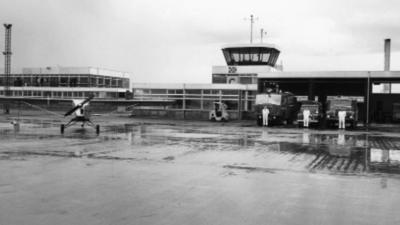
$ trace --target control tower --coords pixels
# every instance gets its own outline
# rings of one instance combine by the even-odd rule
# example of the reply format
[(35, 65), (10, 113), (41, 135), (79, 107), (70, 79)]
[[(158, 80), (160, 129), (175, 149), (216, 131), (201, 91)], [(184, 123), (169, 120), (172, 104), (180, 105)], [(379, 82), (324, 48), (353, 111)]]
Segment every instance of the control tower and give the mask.
[(281, 50), (274, 45), (261, 43), (262, 44), (247, 44), (227, 45), (222, 47), (222, 50), (227, 66), (213, 66), (212, 71), (212, 83), (244, 84), (256, 84), (258, 76), (265, 73), (281, 71), (282, 67), (281, 65), (277, 66), (276, 64)]

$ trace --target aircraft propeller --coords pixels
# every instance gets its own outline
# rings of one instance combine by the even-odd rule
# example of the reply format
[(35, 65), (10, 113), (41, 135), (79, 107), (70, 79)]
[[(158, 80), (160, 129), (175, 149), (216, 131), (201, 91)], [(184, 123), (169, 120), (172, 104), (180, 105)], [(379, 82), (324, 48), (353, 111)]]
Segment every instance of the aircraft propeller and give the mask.
[(64, 114), (65, 117), (70, 115), (78, 109), (83, 107), (86, 103), (93, 99), (94, 95), (91, 95), (88, 97), (83, 101), (79, 104), (74, 107)]

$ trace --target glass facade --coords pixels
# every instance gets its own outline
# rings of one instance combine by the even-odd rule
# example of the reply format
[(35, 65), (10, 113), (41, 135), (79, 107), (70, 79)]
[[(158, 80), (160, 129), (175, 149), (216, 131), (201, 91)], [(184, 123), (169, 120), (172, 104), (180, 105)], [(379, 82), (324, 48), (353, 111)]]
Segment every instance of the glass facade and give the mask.
[[(89, 95), (93, 95), (96, 97), (111, 99), (121, 98), (125, 98), (125, 92), (109, 91), (85, 91), (79, 90), (63, 91), (51, 89), (47, 89), (45, 90), (11, 90), (11, 96), (18, 97), (23, 97), (46, 98), (59, 98), (63, 99), (80, 98), (85, 98), (91, 96)], [(0, 96), (4, 96), (4, 91), (0, 91)]]
[(254, 104), (254, 95), (251, 95), (253, 91), (232, 89), (200, 89), (196, 88), (190, 89), (162, 89), (140, 88), (134, 88), (134, 99), (149, 99), (170, 100), (174, 100), (176, 103), (169, 107), (170, 109), (191, 110), (203, 110), (208, 111), (214, 108), (214, 102), (222, 102), (228, 105), (228, 110), (243, 111), (251, 111)]
[(268, 65), (273, 67), (275, 65), (280, 53), (281, 52), (274, 48), (262, 47), (234, 47), (230, 48), (226, 48), (222, 49), (225, 59), (228, 65)]
[[(16, 74), (10, 74), (10, 81), (9, 85), (17, 87), (94, 87), (117, 88), (129, 88), (129, 78), (118, 77), (104, 76), (101, 75), (75, 74)], [(0, 76), (0, 86), (5, 86), (5, 80), (4, 76)]]

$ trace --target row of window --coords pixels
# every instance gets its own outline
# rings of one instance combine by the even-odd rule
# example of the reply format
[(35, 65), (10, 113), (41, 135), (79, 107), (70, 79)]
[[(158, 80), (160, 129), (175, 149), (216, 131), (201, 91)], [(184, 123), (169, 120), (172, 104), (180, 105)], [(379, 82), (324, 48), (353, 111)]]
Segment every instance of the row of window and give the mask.
[[(9, 79), (10, 86), (38, 86), (61, 87), (101, 87), (124, 88), (129, 88), (129, 78), (100, 77), (86, 76), (11, 76)], [(0, 77), (0, 86), (4, 86), (6, 84), (6, 80), (4, 77)]]
[(373, 84), (372, 89), (372, 93), (377, 94), (391, 94), (391, 93), (395, 94), (399, 94), (400, 92), (400, 83), (380, 83), (378, 84)]
[[(106, 98), (116, 98), (120, 97), (118, 92), (104, 92), (106, 93), (100, 92), (71, 92), (41, 91), (11, 91), (11, 96), (15, 96), (20, 97), (18, 96), (35, 97), (39, 97), (48, 98), (46, 97), (53, 98), (70, 98), (79, 97), (77, 98), (89, 97), (90, 95), (94, 95), (95, 97)], [(0, 96), (4, 96), (5, 92), (4, 91), (0, 91)]]
[(212, 83), (217, 84), (227, 84), (231, 83), (246, 84), (255, 84), (257, 83), (257, 79), (255, 75), (253, 76), (235, 76), (237, 77), (230, 76), (226, 74), (213, 74), (212, 77)]
[(161, 95), (168, 95), (166, 94), (173, 95), (200, 95), (198, 96), (205, 95), (239, 95), (240, 90), (219, 90), (199, 89), (190, 89), (186, 90), (178, 89), (177, 90), (173, 89), (135, 89), (134, 92), (135, 96), (148, 95), (152, 95), (156, 94)]
[[(181, 89), (134, 89), (134, 95), (136, 99), (146, 99), (173, 100), (176, 102), (169, 108), (180, 109), (186, 109), (209, 110), (214, 107), (214, 102), (218, 102), (221, 101), (227, 104), (229, 110), (238, 110), (239, 104), (239, 95), (242, 91), (241, 100), (241, 106), (242, 110), (250, 110), (253, 104), (255, 91), (226, 90), (198, 89), (183, 90)], [(244, 93), (247, 92), (247, 95)]]
[(267, 65), (274, 66), (279, 55), (279, 51), (275, 49), (265, 48), (226, 48), (228, 49), (223, 49), (223, 53), (225, 58), (228, 65)]

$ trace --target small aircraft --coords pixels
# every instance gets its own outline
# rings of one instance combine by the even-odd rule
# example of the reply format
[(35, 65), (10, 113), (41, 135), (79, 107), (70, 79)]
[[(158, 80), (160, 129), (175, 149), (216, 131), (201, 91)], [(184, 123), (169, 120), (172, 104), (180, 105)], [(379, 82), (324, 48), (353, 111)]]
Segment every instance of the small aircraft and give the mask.
[(70, 120), (67, 124), (61, 124), (61, 133), (64, 133), (65, 128), (69, 127), (77, 123), (78, 122), (82, 122), (81, 126), (82, 128), (86, 124), (94, 128), (95, 129), (97, 134), (99, 134), (100, 130), (100, 126), (99, 125), (95, 125), (90, 119), (90, 113), (88, 109), (87, 108), (89, 104), (89, 102), (93, 99), (94, 95), (92, 95), (87, 98), (83, 100), (81, 99), (76, 99), (72, 100), (74, 105), (74, 107), (64, 114), (64, 117), (70, 116), (71, 114), (75, 113), (75, 117)]

